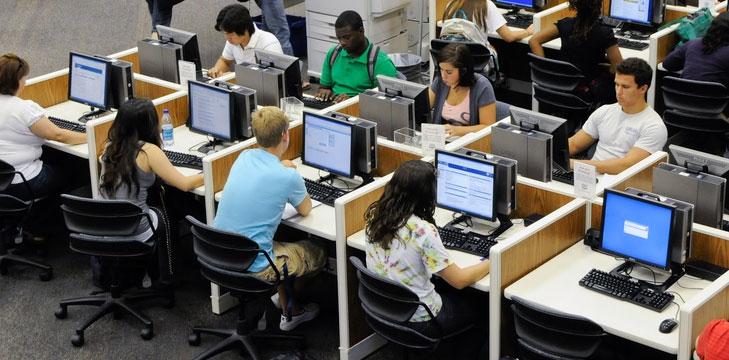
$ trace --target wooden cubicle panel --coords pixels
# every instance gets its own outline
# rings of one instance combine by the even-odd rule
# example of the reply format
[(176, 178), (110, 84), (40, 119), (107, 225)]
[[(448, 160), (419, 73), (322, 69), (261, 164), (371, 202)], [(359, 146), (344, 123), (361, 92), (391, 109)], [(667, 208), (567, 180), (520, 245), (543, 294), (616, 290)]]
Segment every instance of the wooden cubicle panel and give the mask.
[(600, 226), (602, 221), (602, 206), (598, 204), (591, 204), (591, 223), (590, 227), (599, 229)]
[(612, 187), (613, 188), (621, 191), (627, 188), (627, 187), (631, 187), (650, 192), (652, 191), (653, 175), (653, 171), (655, 167), (664, 162), (668, 162), (668, 157), (664, 156), (656, 161), (652, 164), (634, 175), (619, 183)]
[(517, 205), (512, 217), (515, 218), (524, 218), (534, 213), (546, 215), (554, 211), (575, 199), (572, 197), (547, 190), (530, 186), (522, 183), (517, 183), (516, 195), (517, 197)]
[(104, 150), (104, 145), (108, 138), (108, 134), (113, 123), (113, 119), (97, 125), (93, 127), (93, 131), (95, 140), (96, 153), (97, 160)]
[(543, 229), (526, 238), (501, 253), (501, 289), (503, 290), (517, 280), (546, 262), (553, 257), (562, 252), (580, 240), (584, 236), (586, 206), (581, 206)]
[(656, 64), (661, 63), (668, 55), (674, 48), (679, 41), (678, 36), (674, 30), (657, 39), (657, 53)]
[(377, 155), (378, 157), (378, 163), (377, 168), (375, 171), (375, 176), (381, 177), (394, 172), (403, 162), (410, 160), (417, 160), (422, 158), (422, 156), (381, 145), (378, 145)]
[(489, 134), (465, 146), (466, 149), (478, 151), (487, 153), (491, 153), (491, 134)]
[(360, 117), (360, 107), (359, 102), (357, 102), (336, 111), (340, 113), (356, 117)]
[(232, 167), (239, 154), (245, 150), (256, 146), (252, 146), (248, 148), (242, 148), (216, 159), (211, 162), (213, 182), (212, 186), (214, 194), (222, 190), (226, 182)]
[(168, 109), (171, 117), (172, 117), (172, 122), (174, 127), (185, 125), (189, 115), (188, 102), (188, 96), (184, 95), (157, 105), (155, 105), (158, 115), (161, 121), (164, 109)]
[(141, 73), (139, 56), (138, 52), (134, 52), (136, 53), (129, 54), (118, 58), (119, 60), (126, 61), (132, 63), (132, 69), (133, 73)]
[(19, 96), (20, 98), (34, 101), (44, 108), (50, 107), (54, 105), (68, 101), (68, 73), (32, 84), (27, 84)]
[(345, 237), (348, 237), (364, 228), (365, 224), (364, 217), (366, 210), (371, 204), (380, 198), (384, 190), (386, 183), (383, 183), (381, 187), (372, 190), (356, 199), (349, 202), (344, 205), (345, 223)]
[(138, 98), (156, 99), (173, 93), (180, 90), (172, 89), (160, 85), (147, 82), (139, 79), (134, 79), (134, 96)]
[(303, 150), (303, 126), (299, 125), (289, 129), (289, 146), (285, 153), (283, 154), (282, 158), (286, 159), (291, 160), (301, 157)]
[(557, 21), (566, 17), (576, 17), (576, 11), (571, 9), (568, 6), (567, 8), (559, 10), (544, 16), (540, 18), (540, 24), (539, 22), (540, 29), (545, 29), (548, 25), (555, 24)]
[(697, 308), (695, 310), (692, 314), (691, 325), (691, 340), (690, 345), (693, 350), (695, 345), (695, 340), (709, 321), (716, 319), (725, 319), (729, 318), (729, 287), (725, 287), (725, 288), (711, 297), (708, 301)]
[(697, 260), (701, 260), (727, 268), (729, 268), (729, 242), (728, 240), (716, 237), (706, 234), (692, 231), (691, 258)]

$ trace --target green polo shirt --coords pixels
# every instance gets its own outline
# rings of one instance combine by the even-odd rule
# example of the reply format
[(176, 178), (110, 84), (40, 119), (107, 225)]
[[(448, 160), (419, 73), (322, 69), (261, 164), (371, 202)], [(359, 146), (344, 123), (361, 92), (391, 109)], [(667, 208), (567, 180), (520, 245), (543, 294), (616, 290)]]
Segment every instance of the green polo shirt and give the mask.
[[(340, 51), (332, 66), (329, 65), (329, 60), (333, 52), (335, 47), (332, 47), (328, 52), (324, 60), (321, 74), (320, 83), (323, 87), (331, 88), (334, 94), (346, 94), (350, 96), (354, 96), (367, 90), (378, 86), (377, 81), (371, 82), (369, 76), (367, 66), (367, 55), (372, 44), (368, 40), (368, 45), (364, 52), (358, 57), (352, 57), (344, 48)], [(381, 75), (393, 77), (397, 77), (397, 71), (394, 65), (387, 55), (380, 49), (374, 67), (374, 76)]]

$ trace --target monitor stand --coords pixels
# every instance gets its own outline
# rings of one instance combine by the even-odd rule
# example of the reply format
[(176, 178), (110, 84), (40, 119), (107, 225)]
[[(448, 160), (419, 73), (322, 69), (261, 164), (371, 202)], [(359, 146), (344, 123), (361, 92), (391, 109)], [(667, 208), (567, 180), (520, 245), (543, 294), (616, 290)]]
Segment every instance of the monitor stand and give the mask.
[[(354, 190), (366, 185), (374, 181), (374, 179), (371, 175), (367, 174), (356, 174), (362, 178), (362, 183), (358, 185), (354, 188), (351, 190)], [(324, 183), (328, 181), (330, 182), (338, 177), (337, 176), (337, 175), (330, 173), (330, 174), (323, 176), (320, 177), (316, 182), (320, 183)]]
[[(485, 236), (489, 240), (496, 241), (497, 238), (507, 230), (512, 227), (513, 224), (510, 219), (507, 215), (497, 214), (497, 218), (500, 224), (492, 231)], [(461, 223), (472, 224), (472, 220), (471, 216), (466, 215), (462, 215), (448, 222), (445, 227), (448, 228), (458, 228), (454, 226)]]
[(626, 22), (622, 22), (616, 27), (617, 31), (617, 35), (627, 38), (635, 40), (648, 40), (651, 34), (656, 31), (656, 26), (639, 25)]
[[(208, 154), (214, 152), (223, 148), (224, 147), (224, 143), (220, 140), (215, 139), (207, 142), (196, 149), (196, 151), (206, 154)], [(216, 146), (220, 146), (219, 147), (216, 151)]]
[(102, 109), (97, 109), (91, 106), (89, 112), (84, 112), (78, 119), (78, 121), (82, 123), (86, 123), (88, 121), (103, 115), (109, 111)]
[[(679, 278), (685, 274), (685, 270), (681, 265), (671, 264), (671, 276), (662, 283), (652, 283), (648, 281), (637, 279), (640, 284), (645, 287), (651, 288), (655, 291), (664, 292), (674, 284)], [(627, 277), (631, 278), (631, 276), (629, 275), (636, 263), (630, 261), (626, 261), (610, 271), (610, 274), (620, 277)], [(649, 271), (655, 272), (654, 268)], [(642, 267), (644, 265), (637, 265)]]

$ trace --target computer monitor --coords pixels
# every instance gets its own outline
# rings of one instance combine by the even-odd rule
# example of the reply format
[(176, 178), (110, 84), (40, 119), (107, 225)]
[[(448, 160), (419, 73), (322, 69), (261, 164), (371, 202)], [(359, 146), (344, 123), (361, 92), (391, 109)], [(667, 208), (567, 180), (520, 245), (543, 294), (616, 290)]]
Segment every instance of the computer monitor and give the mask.
[(723, 177), (729, 174), (729, 159), (722, 157), (679, 146), (675, 145), (669, 145), (669, 150), (671, 155), (674, 159), (676, 164), (693, 170), (710, 174), (717, 176)]
[(435, 156), (435, 164), (437, 171), (436, 202), (437, 206), (446, 209), (462, 214), (489, 221), (496, 220), (495, 186), (496, 182), (496, 164), (492, 161), (452, 152), (436, 151)]
[(197, 34), (190, 32), (161, 25), (157, 25), (156, 27), (160, 41), (165, 41), (174, 43), (180, 45), (182, 48), (182, 60), (183, 60), (195, 63), (196, 68), (198, 72), (202, 72), (201, 63), (201, 59), (197, 36)]
[(236, 126), (234, 122), (233, 102), (233, 98), (229, 92), (222, 88), (202, 82), (192, 81), (188, 81), (189, 111), (189, 126), (191, 131), (212, 137), (217, 140), (224, 141), (232, 141), (237, 139)]
[(73, 101), (87, 105), (97, 109), (106, 110), (110, 109), (111, 67), (112, 61), (107, 59), (79, 53), (75, 52), (70, 52), (68, 91), (68, 98)]
[(280, 106), (280, 99), (286, 97), (295, 97), (302, 100), (302, 87), (301, 72), (298, 58), (283, 54), (274, 53), (267, 51), (255, 49), (256, 64), (245, 62), (235, 65), (236, 81), (238, 84), (256, 90), (258, 95), (258, 100), (261, 105), (268, 106)]
[(609, 17), (627, 23), (645, 26), (651, 26), (662, 23), (663, 18), (663, 9), (665, 4), (665, 0), (610, 0)]
[(431, 114), (429, 104), (428, 90), (430, 86), (387, 76), (377, 74), (378, 86), (379, 91), (390, 96), (400, 96), (414, 101), (412, 118), (414, 119), (415, 129), (419, 131), (421, 123), (431, 123)]
[(628, 261), (666, 270), (670, 269), (672, 231), (675, 212), (673, 207), (660, 201), (613, 190), (605, 189), (599, 249), (604, 252), (624, 258)]
[(309, 166), (326, 171), (332, 174), (350, 178), (354, 178), (353, 153), (354, 124), (345, 121), (304, 111), (303, 116), (303, 140), (302, 163)]
[(494, 3), (496, 5), (505, 8), (509, 8), (526, 9), (535, 10), (539, 7), (535, 0), (495, 0)]
[(284, 54), (276, 53), (259, 49), (254, 49), (257, 64), (262, 66), (273, 67), (282, 71), (284, 71), (284, 92), (282, 97), (295, 97), (302, 100), (302, 79), (300, 61), (297, 57)]
[(566, 120), (561, 118), (512, 106), (510, 107), (511, 123), (527, 130), (533, 130), (552, 135), (552, 157), (553, 163), (560, 167), (562, 171), (570, 171), (569, 158), (569, 141), (568, 124)]

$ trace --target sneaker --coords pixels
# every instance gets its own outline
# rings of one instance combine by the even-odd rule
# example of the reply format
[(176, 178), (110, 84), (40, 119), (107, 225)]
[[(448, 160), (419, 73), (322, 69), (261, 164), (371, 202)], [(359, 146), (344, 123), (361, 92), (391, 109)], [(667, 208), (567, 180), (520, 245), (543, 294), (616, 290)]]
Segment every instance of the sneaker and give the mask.
[(270, 297), (270, 298), (274, 305), (278, 310), (281, 310), (281, 307), (279, 299), (279, 294), (277, 291), (276, 293)]
[(319, 306), (314, 303), (309, 303), (304, 306), (303, 312), (297, 315), (292, 316), (290, 321), (287, 321), (285, 314), (281, 316), (280, 326), (280, 330), (285, 331), (290, 331), (296, 328), (299, 324), (316, 318), (319, 312)]

